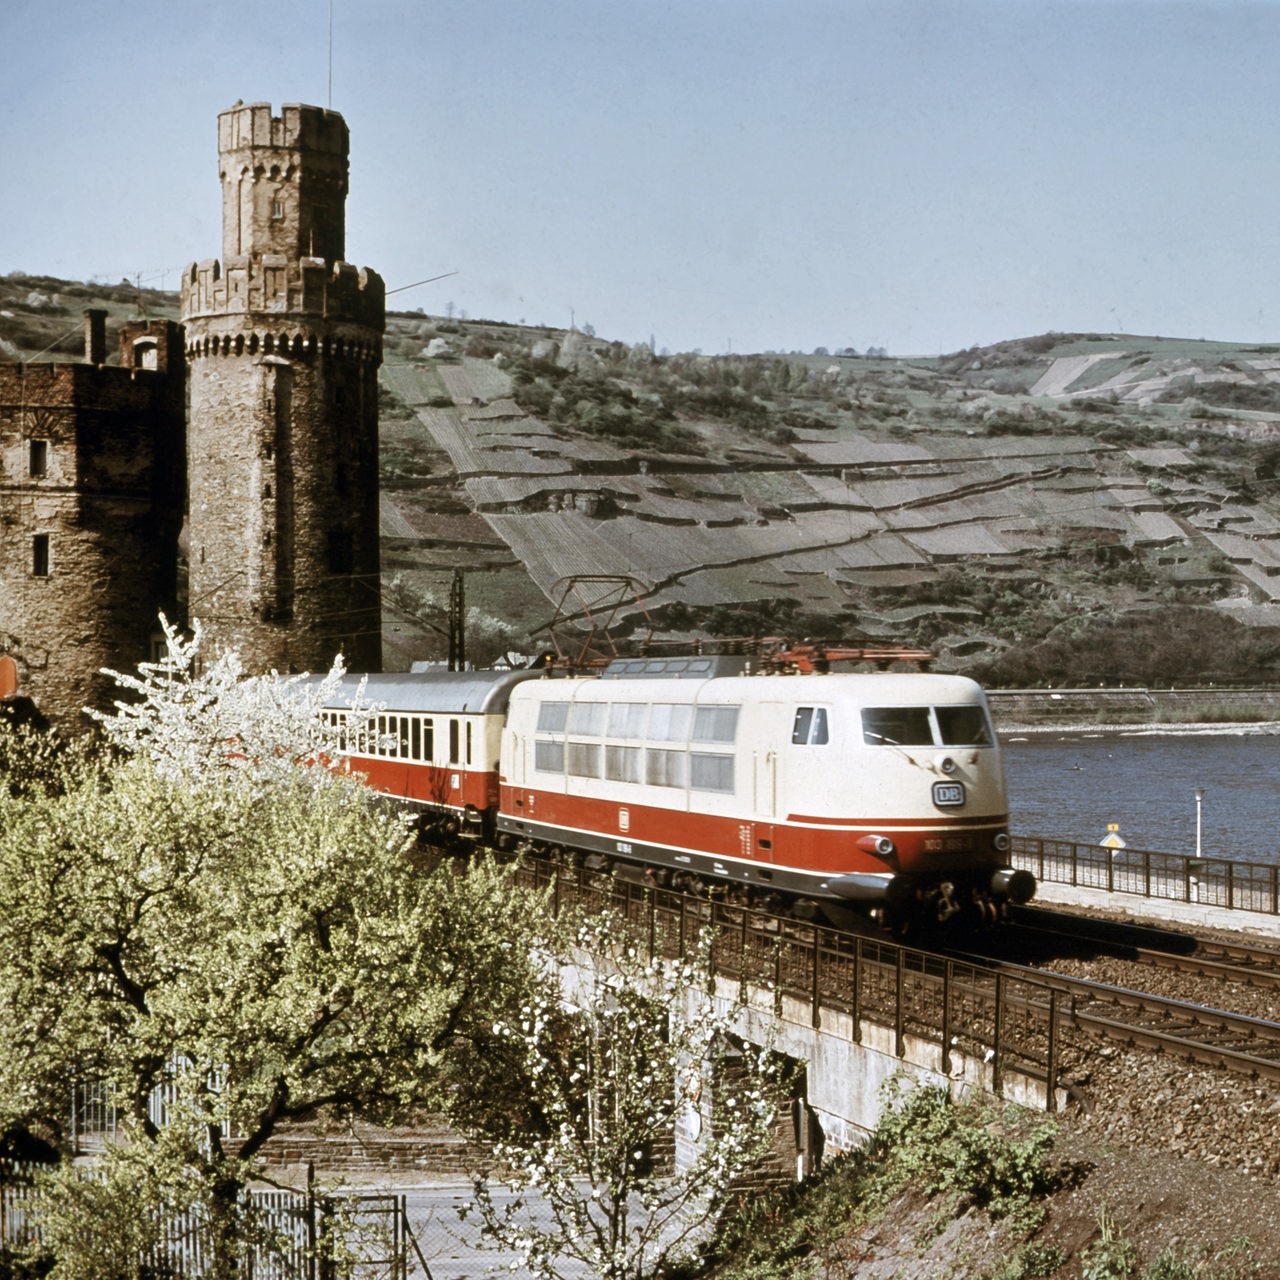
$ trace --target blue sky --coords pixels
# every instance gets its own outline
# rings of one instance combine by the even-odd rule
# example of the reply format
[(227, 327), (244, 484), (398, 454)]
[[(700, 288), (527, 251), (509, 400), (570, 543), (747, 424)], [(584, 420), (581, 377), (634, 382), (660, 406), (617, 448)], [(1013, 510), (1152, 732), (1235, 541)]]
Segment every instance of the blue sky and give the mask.
[(457, 276), (395, 295), (393, 306), (533, 323), (593, 325), (600, 336), (710, 352), (881, 346), (896, 354), (934, 353), (1050, 330), (1118, 331), (1249, 341), (1280, 341), (1280, 0), (334, 0), (331, 98), (328, 0), (265, 0), (242, 7), (185, 0), (4, 0), (0, 7), (0, 273), (18, 270), (77, 279), (134, 277), (173, 289), (183, 264), (220, 253), (215, 116), (238, 100), (330, 104), (347, 118), (352, 138), (347, 258), (381, 272), (390, 290), (450, 270)]

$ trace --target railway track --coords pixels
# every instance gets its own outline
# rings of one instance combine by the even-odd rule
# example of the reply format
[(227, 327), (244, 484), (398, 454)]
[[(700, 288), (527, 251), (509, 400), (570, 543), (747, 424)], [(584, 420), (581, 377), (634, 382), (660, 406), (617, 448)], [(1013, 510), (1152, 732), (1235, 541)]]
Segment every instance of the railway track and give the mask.
[(951, 953), (995, 972), (1033, 979), (1071, 998), (1063, 1016), (1082, 1032), (1150, 1051), (1166, 1053), (1280, 1083), (1280, 1022), (1132, 989), (984, 956)]
[(1266, 989), (1280, 989), (1280, 950), (1241, 941), (1226, 941), (1221, 938), (1183, 934), (1172, 930), (1097, 920), (1072, 914), (1023, 908), (1018, 911), (1009, 937), (1015, 946), (1019, 938), (1037, 938), (1047, 946), (1095, 948), (1119, 958), (1184, 974)]

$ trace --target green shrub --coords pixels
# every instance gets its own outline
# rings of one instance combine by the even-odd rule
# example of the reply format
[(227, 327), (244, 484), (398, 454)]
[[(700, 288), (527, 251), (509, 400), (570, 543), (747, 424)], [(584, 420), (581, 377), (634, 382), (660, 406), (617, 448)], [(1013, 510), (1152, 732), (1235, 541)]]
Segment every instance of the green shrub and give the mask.
[(1099, 1238), (1084, 1248), (1080, 1257), (1083, 1280), (1130, 1280), (1136, 1273), (1137, 1257), (1136, 1246), (1124, 1237), (1122, 1230), (1103, 1203), (1098, 1216)]

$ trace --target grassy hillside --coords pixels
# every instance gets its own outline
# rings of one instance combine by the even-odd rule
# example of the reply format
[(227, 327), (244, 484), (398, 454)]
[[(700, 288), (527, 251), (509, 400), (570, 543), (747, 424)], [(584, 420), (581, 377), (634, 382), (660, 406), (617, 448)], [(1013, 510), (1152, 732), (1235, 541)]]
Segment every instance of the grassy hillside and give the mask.
[[(382, 384), (383, 547), (388, 665), (442, 654), (449, 581), (455, 566), (466, 570), (469, 632), (476, 659), (546, 648), (545, 627), (572, 574), (629, 576), (645, 603), (614, 618), (618, 632), (723, 635), (766, 633), (827, 640), (900, 640), (935, 647), (941, 665), (1003, 684), (1275, 679), (1280, 644), (1280, 348), (1107, 334), (1044, 334), (930, 360), (816, 355), (666, 356), (581, 334), (398, 312), (389, 316)], [(131, 313), (176, 316), (174, 295), (13, 276), (0, 280), (0, 346), (5, 358), (69, 358), (80, 350), (80, 310), (103, 304), (117, 323)]]

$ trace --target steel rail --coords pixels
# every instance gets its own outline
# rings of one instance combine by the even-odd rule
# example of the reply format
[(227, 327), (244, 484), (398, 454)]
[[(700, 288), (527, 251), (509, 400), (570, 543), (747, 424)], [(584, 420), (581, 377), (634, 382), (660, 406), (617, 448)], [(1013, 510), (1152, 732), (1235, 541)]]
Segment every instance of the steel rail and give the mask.
[[(1057, 912), (1048, 913), (1050, 918), (1065, 919), (1082, 927), (1065, 928), (1036, 919), (1037, 912), (1023, 908), (1014, 927), (1018, 931), (1053, 938), (1062, 938), (1073, 944), (1108, 949), (1119, 957), (1177, 972), (1262, 988), (1280, 988), (1280, 951), (1244, 943), (1234, 943), (1192, 935), (1186, 938), (1194, 949), (1181, 953), (1125, 940), (1126, 927), (1110, 921), (1094, 922), (1089, 917)], [(1135, 926), (1131, 931), (1136, 935), (1166, 932), (1146, 926)]]
[[(1136, 1046), (1174, 1053), (1211, 1065), (1222, 1065), (1239, 1072), (1280, 1081), (1280, 1023), (1196, 1004), (1008, 962), (987, 960), (982, 962), (994, 970), (1021, 976), (1036, 975), (1041, 983), (1072, 997), (1071, 1007), (1062, 1013), (1078, 1026)], [(1103, 1014), (1102, 1009), (1131, 1011), (1158, 1019), (1154, 1026), (1139, 1019)], [(1217, 1033), (1210, 1039), (1205, 1032)]]

